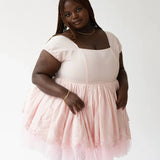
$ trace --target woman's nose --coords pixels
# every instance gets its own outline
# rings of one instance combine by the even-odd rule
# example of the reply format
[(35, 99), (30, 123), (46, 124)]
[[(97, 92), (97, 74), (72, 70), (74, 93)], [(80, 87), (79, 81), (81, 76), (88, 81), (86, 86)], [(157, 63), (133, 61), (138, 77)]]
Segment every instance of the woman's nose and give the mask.
[(77, 19), (78, 18), (78, 14), (77, 13), (73, 13), (72, 16), (73, 19)]

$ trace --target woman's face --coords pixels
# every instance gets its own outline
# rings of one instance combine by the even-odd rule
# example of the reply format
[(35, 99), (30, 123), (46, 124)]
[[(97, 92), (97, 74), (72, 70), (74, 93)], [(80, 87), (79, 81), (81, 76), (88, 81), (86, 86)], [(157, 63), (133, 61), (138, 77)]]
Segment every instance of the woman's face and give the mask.
[(86, 26), (89, 22), (89, 15), (87, 10), (80, 4), (72, 0), (67, 0), (64, 4), (64, 18), (67, 23), (72, 27), (75, 29), (80, 29)]

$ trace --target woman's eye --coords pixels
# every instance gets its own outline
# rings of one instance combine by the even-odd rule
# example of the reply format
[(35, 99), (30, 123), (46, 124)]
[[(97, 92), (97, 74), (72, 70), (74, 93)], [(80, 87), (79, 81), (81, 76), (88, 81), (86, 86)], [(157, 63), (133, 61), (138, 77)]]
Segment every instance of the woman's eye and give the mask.
[(64, 15), (67, 17), (69, 17), (71, 15), (68, 13)]
[(79, 11), (83, 8), (77, 8), (77, 11)]
[[(82, 8), (77, 8), (76, 11), (78, 12), (82, 10)], [(65, 17), (69, 17), (70, 15), (70, 13), (66, 13), (65, 16)]]

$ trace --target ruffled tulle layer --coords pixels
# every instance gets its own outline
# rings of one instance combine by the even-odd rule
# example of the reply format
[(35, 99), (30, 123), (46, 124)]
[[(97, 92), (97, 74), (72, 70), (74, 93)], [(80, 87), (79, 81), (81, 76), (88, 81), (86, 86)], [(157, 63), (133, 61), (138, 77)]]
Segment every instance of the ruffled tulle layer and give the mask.
[(119, 84), (117, 80), (111, 82), (83, 83), (79, 83), (73, 82), (63, 79), (57, 78), (55, 81), (71, 91), (75, 93), (84, 101), (85, 107), (79, 112), (75, 115), (71, 112), (69, 108), (64, 102), (61, 98), (51, 96), (47, 95), (42, 92), (36, 87), (34, 87), (29, 94), (26, 100), (25, 106), (23, 107), (24, 141), (29, 147), (40, 150), (48, 157), (52, 160), (111, 160), (115, 157), (120, 157), (126, 155), (130, 148), (131, 144), (131, 136), (129, 126), (129, 119), (125, 108), (124, 110), (121, 109), (117, 110), (116, 101), (117, 97), (116, 95), (116, 91), (119, 87)]

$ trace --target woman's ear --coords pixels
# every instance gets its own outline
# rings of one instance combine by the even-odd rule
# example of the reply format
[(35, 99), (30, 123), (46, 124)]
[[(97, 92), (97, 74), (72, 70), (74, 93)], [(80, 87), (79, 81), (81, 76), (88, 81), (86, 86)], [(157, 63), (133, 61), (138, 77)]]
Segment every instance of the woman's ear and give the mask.
[(64, 26), (64, 30), (68, 30), (69, 28), (65, 23)]
[(67, 25), (65, 23), (64, 25), (64, 29), (66, 30), (67, 29)]

